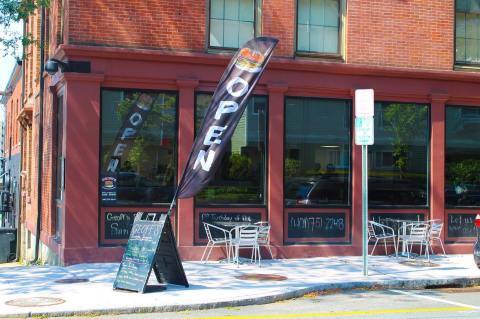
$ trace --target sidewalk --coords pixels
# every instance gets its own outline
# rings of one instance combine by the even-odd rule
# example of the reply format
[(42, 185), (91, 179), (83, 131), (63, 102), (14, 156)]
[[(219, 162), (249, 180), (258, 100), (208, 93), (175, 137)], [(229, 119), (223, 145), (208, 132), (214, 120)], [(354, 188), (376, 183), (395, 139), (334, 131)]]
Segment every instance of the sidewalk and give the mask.
[[(0, 266), (0, 317), (55, 316), (115, 313), (158, 312), (266, 303), (298, 296), (317, 290), (335, 289), (395, 287), (418, 288), (441, 285), (480, 285), (480, 271), (474, 263), (472, 255), (450, 255), (448, 256), (433, 256), (431, 265), (427, 266), (419, 262), (408, 262), (403, 258), (377, 256), (369, 258), (369, 277), (362, 276), (362, 257), (341, 257), (277, 260), (264, 260), (261, 267), (246, 263), (239, 266), (215, 262), (205, 264), (197, 262), (186, 262), (182, 263), (191, 287), (168, 285), (166, 290), (142, 294), (138, 293), (111, 289), (119, 264), (81, 264), (68, 267), (40, 266)], [(28, 307), (7, 305), (12, 300), (16, 302), (32, 302), (39, 304), (57, 301), (60, 304)], [(64, 279), (84, 279), (84, 282), (72, 283), (55, 282)], [(265, 275), (262, 280), (257, 279), (259, 274)], [(59, 298), (50, 300), (45, 298)]]

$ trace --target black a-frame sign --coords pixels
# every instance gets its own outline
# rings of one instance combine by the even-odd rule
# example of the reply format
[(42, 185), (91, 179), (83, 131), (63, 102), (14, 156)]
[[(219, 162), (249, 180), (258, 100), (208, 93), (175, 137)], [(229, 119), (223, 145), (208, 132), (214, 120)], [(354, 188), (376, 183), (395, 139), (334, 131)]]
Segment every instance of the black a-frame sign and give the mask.
[(189, 286), (177, 249), (171, 223), (168, 214), (150, 213), (140, 213), (136, 215), (129, 238), (113, 287), (115, 289), (122, 289), (140, 292), (142, 293), (146, 292), (148, 280), (152, 269), (158, 282), (180, 285)]

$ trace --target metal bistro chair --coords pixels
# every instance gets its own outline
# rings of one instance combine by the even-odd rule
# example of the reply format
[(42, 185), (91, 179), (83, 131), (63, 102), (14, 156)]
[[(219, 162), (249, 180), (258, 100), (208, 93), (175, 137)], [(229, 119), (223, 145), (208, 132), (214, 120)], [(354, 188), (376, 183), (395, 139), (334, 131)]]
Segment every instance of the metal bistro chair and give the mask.
[(268, 222), (258, 222), (254, 224), (259, 226), (258, 234), (258, 238), (257, 240), (259, 247), (263, 246), (267, 247), (268, 250), (272, 259), (273, 259), (273, 255), (270, 246), (270, 233), (271, 225), (268, 224)]
[(258, 260), (260, 266), (260, 259), (261, 259), (258, 240), (259, 230), (260, 227), (255, 225), (250, 225), (246, 226), (239, 226), (236, 230), (236, 236), (232, 239), (231, 244), (232, 248), (234, 248), (233, 257), (233, 261), (239, 266), (239, 250), (244, 248), (248, 248), (252, 249), (251, 262)]
[(441, 236), (441, 234), (443, 227), (443, 222), (437, 219), (436, 220), (432, 220), (428, 221), (430, 225), (429, 238), (429, 246), (431, 250), (432, 254), (434, 254), (433, 247), (434, 240), (440, 242), (443, 253), (443, 255), (446, 255), (443, 243)]
[[(409, 259), (412, 252), (413, 244), (420, 244), (420, 251), (419, 256), (422, 255), (423, 247), (425, 245), (425, 255), (430, 262), (429, 245), (429, 231), (430, 225), (427, 223), (415, 223), (407, 225), (407, 234), (404, 238), (407, 249), (407, 256)], [(407, 247), (410, 243), (410, 248)]]
[(395, 251), (395, 255), (397, 258), (398, 254), (394, 230), (390, 227), (373, 221), (368, 221), (368, 241), (375, 238), (375, 243), (371, 253), (372, 256), (373, 254), (378, 242), (383, 239), (385, 250), (385, 254), (388, 255), (387, 246), (387, 240), (393, 241)]
[[(220, 227), (204, 222), (204, 226), (208, 241), (207, 245), (202, 255), (201, 261), (207, 262), (214, 247), (218, 245), (225, 246), (227, 257), (227, 262), (230, 262), (230, 254), (231, 236), (230, 232)], [(212, 233), (213, 230), (216, 233), (220, 232), (224, 236), (215, 237)]]

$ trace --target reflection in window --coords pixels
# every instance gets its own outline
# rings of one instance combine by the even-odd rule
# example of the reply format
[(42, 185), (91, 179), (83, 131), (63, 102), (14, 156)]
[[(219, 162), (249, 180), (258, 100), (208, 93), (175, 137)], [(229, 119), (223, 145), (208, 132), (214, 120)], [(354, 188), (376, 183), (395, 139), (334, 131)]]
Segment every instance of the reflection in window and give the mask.
[(446, 107), (446, 140), (445, 163), (445, 194), (447, 206), (480, 206), (480, 108), (468, 107)]
[[(196, 203), (201, 205), (216, 204), (264, 204), (265, 200), (266, 150), (267, 98), (262, 96), (255, 96), (250, 98), (243, 114), (226, 148), (227, 150), (223, 157), (222, 162), (214, 177), (205, 189), (196, 196)], [(211, 94), (197, 94), (196, 99), (196, 131), (199, 131), (209, 104), (211, 100)]]
[(328, 53), (338, 53), (339, 49), (339, 25), (340, 7), (339, 0), (298, 0), (297, 17), (297, 51)]
[(427, 190), (428, 178), (428, 152), (429, 130), (428, 121), (429, 117), (427, 105), (399, 103), (376, 103), (374, 116), (375, 120), (374, 135), (374, 145), (369, 146), (369, 183), (368, 187), (369, 205), (383, 205), (426, 206), (428, 202)]
[(456, 43), (455, 62), (462, 64), (476, 64), (480, 63), (480, 1), (476, 0), (456, 0), (456, 16), (455, 14), (456, 23), (455, 32), (456, 32), (455, 39)]
[(209, 47), (238, 48), (246, 42), (255, 36), (255, 0), (210, 0), (210, 30)]
[(287, 98), (285, 113), (285, 155), (284, 163), (285, 185), (285, 205), (349, 205), (350, 152), (350, 138), (351, 134), (350, 125), (351, 108), (349, 101), (339, 100), (296, 98)]
[(112, 152), (112, 148), (116, 146), (120, 137), (119, 133), (126, 122), (136, 100), (141, 93), (145, 93), (154, 99), (153, 105), (145, 118), (140, 130), (130, 146), (124, 150), (119, 159), (116, 178), (116, 200), (111, 201), (108, 205), (134, 205), (158, 203), (169, 203), (173, 197), (176, 169), (176, 154), (175, 150), (176, 138), (176, 95), (162, 92), (144, 92), (120, 90), (102, 90), (101, 129), (101, 166), (102, 174), (106, 171)]

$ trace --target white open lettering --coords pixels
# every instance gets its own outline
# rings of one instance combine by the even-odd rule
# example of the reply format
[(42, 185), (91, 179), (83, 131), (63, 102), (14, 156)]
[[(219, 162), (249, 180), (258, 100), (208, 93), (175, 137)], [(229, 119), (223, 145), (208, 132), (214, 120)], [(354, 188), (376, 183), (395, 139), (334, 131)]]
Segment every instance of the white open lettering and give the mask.
[(205, 153), (207, 153), (203, 150), (200, 150), (200, 151), (194, 164), (193, 169), (195, 170), (198, 165), (199, 164), (200, 164), (202, 169), (208, 172), (210, 169), (214, 159), (215, 152), (211, 150), (208, 151), (208, 155), (206, 161), (205, 158)]
[[(243, 79), (239, 77), (235, 77), (235, 78), (228, 82), (226, 88), (229, 94), (235, 97), (239, 97), (245, 94), (248, 90), (249, 86), (248, 82)], [(236, 84), (240, 85), (240, 90), (233, 91)]]
[[(204, 139), (204, 140), (203, 144), (206, 145), (219, 144), (221, 143), (221, 139), (217, 138), (221, 136), (223, 132), (228, 126), (223, 127), (221, 126), (210, 126), (208, 130)], [(214, 139), (213, 141), (211, 140)]]
[(140, 125), (143, 121), (142, 117), (140, 113), (133, 113), (130, 117), (129, 119), (130, 123), (134, 126), (136, 126)]
[(231, 113), (232, 113), (238, 110), (238, 105), (236, 102), (232, 101), (221, 101), (215, 115), (215, 119), (218, 120), (219, 120), (222, 114)]

